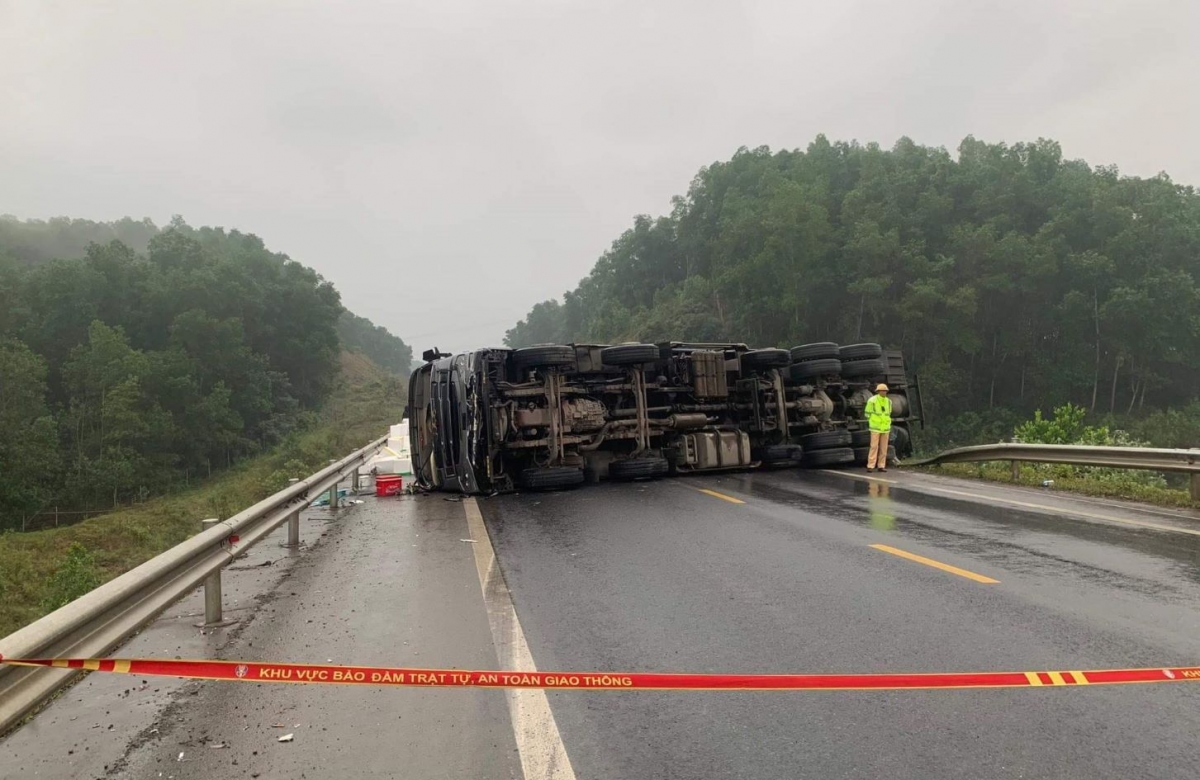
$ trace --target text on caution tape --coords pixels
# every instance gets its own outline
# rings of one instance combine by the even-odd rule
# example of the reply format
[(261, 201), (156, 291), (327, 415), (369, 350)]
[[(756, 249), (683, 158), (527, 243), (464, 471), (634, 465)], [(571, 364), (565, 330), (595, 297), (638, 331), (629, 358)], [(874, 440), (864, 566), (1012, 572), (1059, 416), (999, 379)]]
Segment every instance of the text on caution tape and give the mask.
[(1048, 687), (1200, 681), (1200, 667), (1185, 667), (1048, 671), (854, 674), (717, 674), (484, 671), (246, 662), (215, 660), (124, 659), (0, 659), (0, 664), (209, 680), (264, 683), (333, 684), (417, 687), (462, 687), (603, 690), (871, 690)]

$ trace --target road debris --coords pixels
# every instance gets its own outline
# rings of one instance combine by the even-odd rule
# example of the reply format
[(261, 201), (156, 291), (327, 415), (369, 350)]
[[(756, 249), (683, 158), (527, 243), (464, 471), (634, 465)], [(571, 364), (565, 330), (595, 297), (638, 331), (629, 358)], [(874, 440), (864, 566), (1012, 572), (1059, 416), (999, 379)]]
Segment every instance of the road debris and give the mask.
[(294, 733), (288, 733), (278, 738), (277, 742), (290, 742), (294, 741)]

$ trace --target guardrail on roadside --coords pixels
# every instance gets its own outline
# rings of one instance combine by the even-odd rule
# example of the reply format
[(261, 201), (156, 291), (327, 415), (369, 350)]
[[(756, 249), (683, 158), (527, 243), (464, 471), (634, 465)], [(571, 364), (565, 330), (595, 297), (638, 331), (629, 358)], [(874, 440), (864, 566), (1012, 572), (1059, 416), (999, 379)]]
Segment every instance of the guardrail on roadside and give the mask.
[(1186, 473), (1191, 475), (1190, 488), (1192, 500), (1200, 501), (1200, 450), (1153, 448), (1012, 443), (995, 444), (956, 448), (925, 459), (904, 463), (909, 466), (924, 466), (957, 463), (1008, 461), (1012, 463), (1014, 481), (1018, 478), (1020, 462), (1035, 462), (1085, 466)]
[[(352, 474), (356, 488), (360, 469), (387, 441), (386, 436), (223, 521), (203, 521), (202, 532), (8, 636), (0, 639), (0, 655), (12, 658), (78, 657), (93, 658), (103, 656), (180, 598), (203, 582), (206, 587), (205, 624), (212, 625), (221, 623), (220, 570), (284, 523), (289, 522), (288, 545), (298, 545), (299, 513), (329, 490), (332, 507), (336, 505), (337, 485)], [(79, 671), (45, 670), (0, 666), (0, 736)]]

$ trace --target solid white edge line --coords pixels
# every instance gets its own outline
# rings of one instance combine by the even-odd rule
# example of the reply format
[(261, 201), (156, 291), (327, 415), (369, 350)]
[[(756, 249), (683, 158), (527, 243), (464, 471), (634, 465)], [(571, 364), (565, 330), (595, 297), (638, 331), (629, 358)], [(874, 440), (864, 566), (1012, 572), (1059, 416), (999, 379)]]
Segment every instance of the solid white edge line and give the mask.
[[(520, 624), (508, 589), (498, 565), (488, 532), (475, 498), (466, 496), (463, 503), (475, 558), (476, 567), (487, 612), (489, 625), (501, 669), (522, 672), (538, 672)], [(505, 689), (506, 697), (525, 780), (575, 780), (575, 775), (544, 690), (538, 689)]]
[[(1104, 522), (1196, 536), (1200, 536), (1200, 530), (1185, 528), (1091, 512), (1067, 507), (1059, 507), (1016, 500), (999, 496), (976, 493), (928, 484), (927, 482), (900, 482), (896, 480), (875, 478), (831, 470), (821, 470), (822, 472), (860, 481), (883, 483), (912, 492), (929, 492), (974, 499), (976, 503), (986, 504), (990, 502), (1050, 513), (1060, 516), (1070, 516), (1093, 521)], [(1061, 496), (1065, 499), (1073, 499), (1075, 496)], [(1003, 487), (1003, 483), (990, 485)]]

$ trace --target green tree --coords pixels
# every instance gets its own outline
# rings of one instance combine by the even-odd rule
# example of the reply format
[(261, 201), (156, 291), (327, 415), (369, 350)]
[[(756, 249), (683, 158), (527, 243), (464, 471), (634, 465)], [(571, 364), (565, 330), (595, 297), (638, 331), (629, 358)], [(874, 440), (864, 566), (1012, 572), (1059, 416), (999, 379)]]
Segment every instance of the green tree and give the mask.
[(22, 516), (35, 514), (50, 497), (50, 491), (58, 469), (58, 459), (55, 423), (46, 405), (46, 363), (21, 342), (0, 337), (0, 425), (6, 433), (0, 439), (0, 527), (19, 527)]

